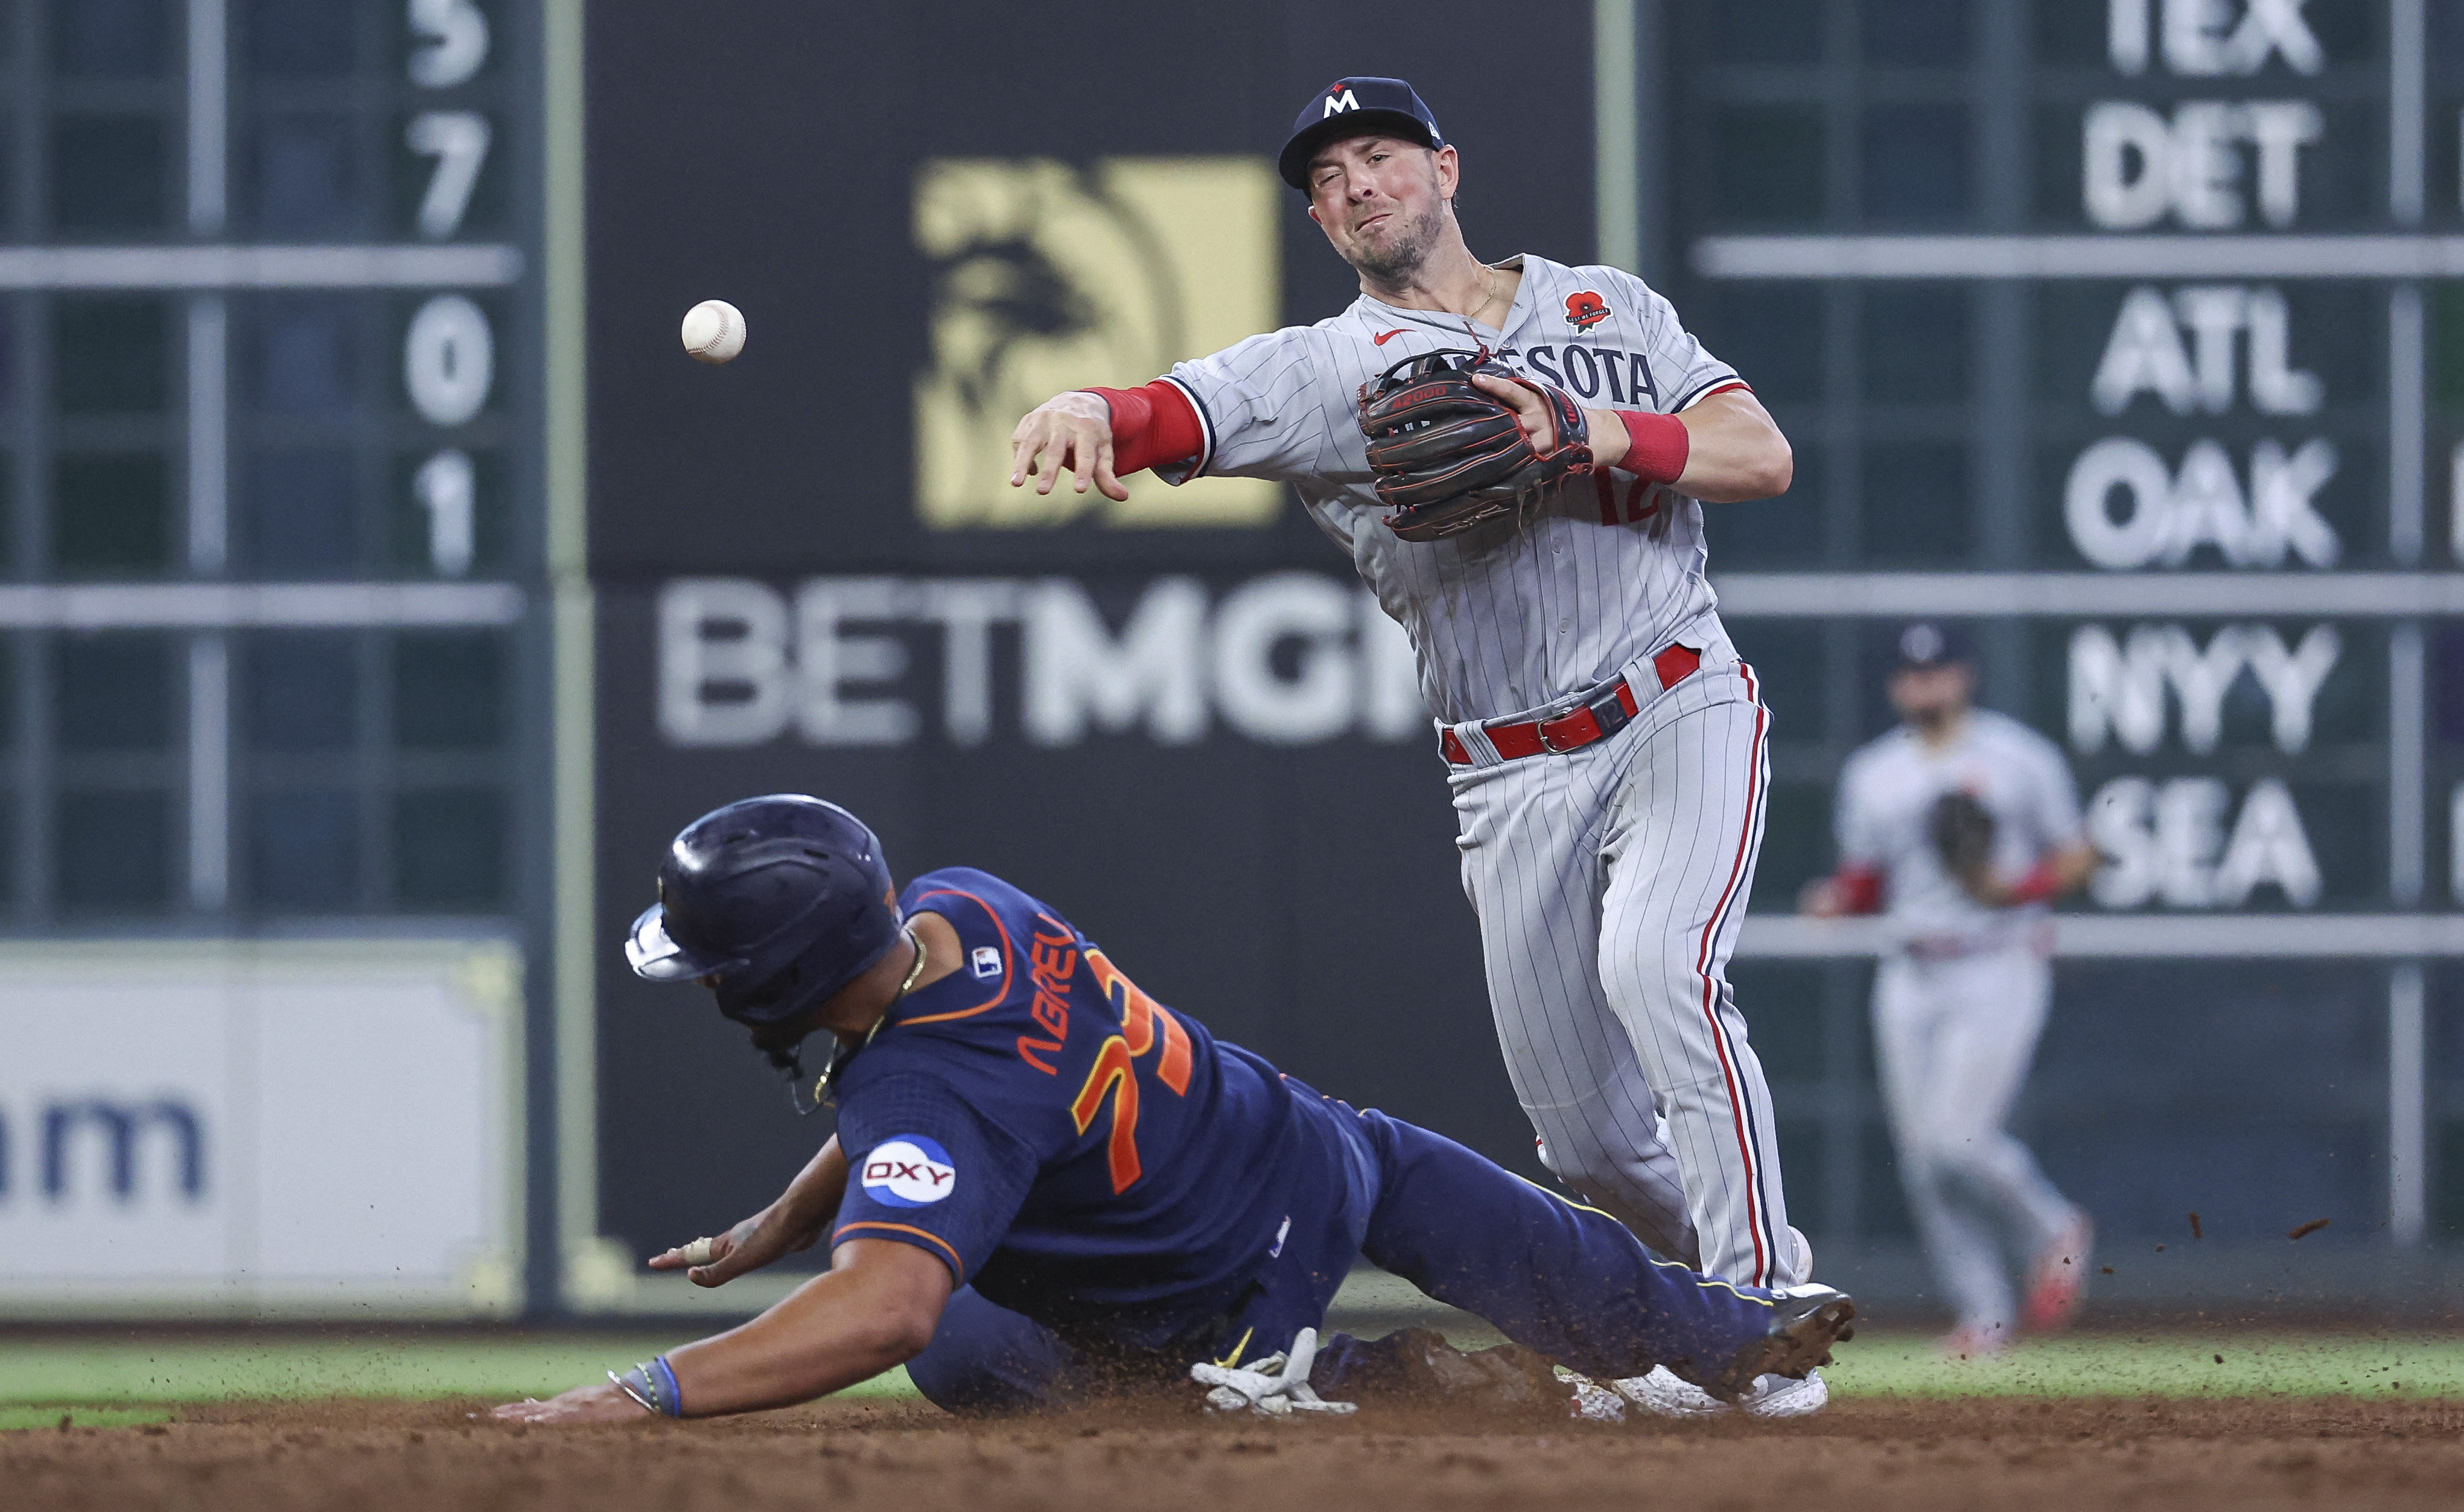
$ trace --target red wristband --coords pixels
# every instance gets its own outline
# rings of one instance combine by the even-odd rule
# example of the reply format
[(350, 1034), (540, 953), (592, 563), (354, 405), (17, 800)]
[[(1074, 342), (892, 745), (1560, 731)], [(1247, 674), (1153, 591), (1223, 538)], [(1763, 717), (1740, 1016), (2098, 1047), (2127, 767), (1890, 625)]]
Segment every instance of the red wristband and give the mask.
[(1690, 434), (1678, 416), (1618, 409), (1616, 413), (1627, 431), (1628, 449), (1615, 467), (1653, 483), (1674, 483), (1683, 472), (1690, 450)]
[(2039, 862), (2024, 876), (2009, 889), (2009, 895), (2013, 906), (2045, 901), (2053, 896), (2057, 889), (2058, 871), (2055, 861), (2048, 859)]
[(1196, 459), (1204, 448), (1203, 430), (1194, 406), (1177, 384), (1159, 379), (1133, 390), (1094, 387), (1084, 390), (1104, 398), (1110, 409), (1114, 452), (1113, 472), (1118, 477), (1155, 466)]
[(1845, 866), (1837, 873), (1834, 880), (1840, 907), (1844, 912), (1859, 914), (1879, 911), (1882, 904), (1883, 879), (1881, 870), (1866, 866)]

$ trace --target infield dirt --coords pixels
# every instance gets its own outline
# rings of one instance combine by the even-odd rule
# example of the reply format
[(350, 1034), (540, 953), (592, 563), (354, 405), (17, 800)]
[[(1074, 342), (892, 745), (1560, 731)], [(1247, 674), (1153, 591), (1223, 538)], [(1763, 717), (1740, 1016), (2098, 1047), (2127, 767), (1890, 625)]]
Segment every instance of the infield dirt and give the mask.
[(297, 1508), (450, 1508), (562, 1512), (835, 1506), (891, 1512), (1308, 1509), (1568, 1508), (1641, 1505), (1736, 1512), (1746, 1509), (2081, 1509), (2442, 1508), (2464, 1504), (2464, 1401), (2293, 1399), (1849, 1402), (1797, 1424), (1502, 1424), (1464, 1413), (1385, 1411), (1340, 1422), (1217, 1421), (1103, 1411), (1028, 1421), (960, 1423), (916, 1403), (842, 1403), (718, 1422), (523, 1431), (471, 1420), (472, 1404), (348, 1402), (186, 1408), (179, 1422), (142, 1428), (41, 1430), (0, 1435), (0, 1507), (53, 1512), (147, 1506), (276, 1512)]

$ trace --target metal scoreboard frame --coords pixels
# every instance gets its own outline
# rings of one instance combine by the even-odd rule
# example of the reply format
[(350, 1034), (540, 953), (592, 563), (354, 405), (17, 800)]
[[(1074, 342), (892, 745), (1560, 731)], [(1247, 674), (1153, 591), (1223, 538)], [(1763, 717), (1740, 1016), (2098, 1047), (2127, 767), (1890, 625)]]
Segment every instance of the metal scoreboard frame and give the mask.
[[(2464, 954), (2464, 788), (2438, 762), (2435, 623), (2464, 614), (2464, 448), (2439, 414), (2432, 370), (2437, 280), (2464, 279), (2458, 105), (2433, 72), (2426, 0), (2368, 7), (2333, 58), (2281, 8), (2227, 8), (2193, 23), (2165, 0), (2079, 4), (2070, 24), (2101, 56), (2040, 60), (2046, 6), (1973, 7), (1956, 82), (1902, 72), (1876, 86), (1859, 77), (1858, 11), (1834, 0), (1790, 8), (1819, 37), (1787, 57), (1831, 199), (1790, 228), (1724, 224), (1682, 192), (1683, 156), (1706, 139), (1696, 117), (1731, 100), (1773, 100), (1780, 70), (1738, 66), (1693, 97), (1646, 83), (1734, 61), (1703, 56), (1709, 24), (1660, 0), (1595, 0), (1599, 235), (1602, 259), (1639, 268), (1689, 309), (1727, 289), (1830, 291), (1939, 285), (1969, 289), (1969, 471), (1979, 540), (1964, 561), (1915, 571), (1896, 562), (1722, 571), (1719, 522), (1712, 522), (1712, 580), (1742, 644), (1793, 624), (1853, 642), (1862, 625), (1922, 616), (1971, 617), (1995, 627), (1981, 644), (1987, 690), (2054, 724), (2063, 701), (2037, 689), (2052, 655), (2030, 657), (2024, 640), (2187, 619), (2210, 635), (2228, 621), (2343, 625), (2347, 658), (2384, 665), (2378, 770), (2362, 778), (2386, 797), (2369, 898), (2268, 910), (2083, 906), (2059, 915), (2057, 954), (2071, 963), (2342, 962), (2384, 975), (2384, 1083), (2373, 1118), (2384, 1146), (2376, 1214), (2398, 1250), (2421, 1246), (2431, 1235), (2442, 1107), (2432, 1058), (2436, 963)], [(2168, 298), (2189, 285), (2234, 291), (2347, 290), (2386, 334), (2380, 362), (2360, 391), (2385, 400), (2373, 450), (2343, 437), (2344, 463), (2370, 494), (2365, 512), (2340, 515), (2344, 560), (2254, 563), (2101, 563), (2042, 544), (2056, 530), (2029, 516), (2064, 509), (2057, 451), (2067, 404), (2125, 447), (2152, 413), (2136, 380), (2114, 396), (2056, 389), (2029, 348), (2035, 299), (2071, 288), (2108, 323), (2143, 289)], [(1870, 198), (1840, 212), (1872, 159), (1873, 121), (1911, 98), (1948, 99), (1971, 130), (1951, 156), (1966, 175), (1950, 215), (1873, 217)], [(1882, 948), (1877, 931), (1764, 911), (1749, 918), (1738, 957), (1754, 965), (1855, 961)], [(2172, 410), (2297, 415), (2321, 409), (2316, 378), (2305, 394), (2269, 407), (2240, 388)], [(2305, 218), (2294, 206), (2314, 172), (2377, 184), (2375, 204), (2345, 192), (2329, 213)], [(2199, 770), (2161, 686), (2155, 691), (2158, 763)], [(1857, 716), (1855, 689), (1833, 689), (1827, 770), (1835, 770)], [(1874, 683), (1877, 668), (1835, 649), (1826, 669)], [(1837, 329), (1819, 335), (1830, 383), (1841, 375)], [(2167, 177), (2168, 143), (2209, 156)], [(2295, 366), (2320, 332), (2294, 321)], [(2388, 1271), (2353, 1288), (2389, 1294)], [(2075, 648), (2069, 708), (2081, 719)], [(2300, 441), (2299, 418), (2281, 422), (2286, 446)], [(1800, 457), (1830, 440), (1818, 422)], [(2431, 502), (2452, 493), (2443, 531)], [(2182, 456), (2177, 426), (2159, 449)], [(2235, 332), (2219, 348), (2237, 369)]]
[[(11, 844), (0, 900), (0, 950), (65, 996), (108, 987), (165, 1023), (215, 1023), (204, 1061), (128, 1047), (116, 1071), (86, 1068), (108, 1036), (73, 1037), (18, 1072), (95, 1082), (93, 1109), (55, 1103), (39, 1119), (47, 1185), (64, 1171), (72, 1208), (115, 1170), (122, 1245), (220, 1224), (229, 1271), (202, 1262), (80, 1290), (20, 1266), (0, 1307), (12, 1313), (508, 1315), (555, 1297), (548, 1129), (559, 886), (551, 843), (589, 818), (563, 805), (588, 772), (588, 602), (581, 563), (580, 0), (400, 0), (280, 14), (230, 0), (180, 0), (99, 16), (36, 5), (11, 11), (0, 104), (11, 126), (0, 296), (13, 360), (0, 429), (7, 487), (0, 594), (9, 707), (0, 756), (0, 825)], [(308, 1145), (347, 1142), (351, 1120), (416, 1141), (418, 1078), (465, 1123), (429, 1153), (462, 1163), (445, 1179), (410, 1161), (393, 1178), (404, 1210), (446, 1201), (482, 1236), (462, 1275), (310, 1278), (250, 1247), (279, 1222), (271, 1200), (336, 1201)], [(316, 692), (268, 693), (272, 647), (315, 644), (341, 678), (335, 735), (308, 745), (267, 738), (270, 722), (315, 712)], [(96, 556), (64, 477), (92, 457), (133, 458), (134, 521)], [(356, 1060), (343, 1025), (365, 1021), (377, 1046), (387, 992), (446, 1024), (398, 1085)], [(130, 791), (149, 822), (139, 880), (86, 865), (96, 813)], [(311, 897), (285, 864), (285, 806), (322, 814), (331, 895)], [(93, 311), (138, 312), (139, 338), (94, 398)], [(141, 646), (145, 677), (118, 685), (62, 647)], [(143, 705), (135, 745), (79, 736), (100, 701)], [(313, 453), (314, 476), (275, 510), (271, 468)], [(11, 1083), (0, 1116), (30, 1117), (40, 1089)], [(341, 521), (331, 539), (285, 538), (322, 512)], [(1, 1219), (68, 1221), (21, 1198)], [(185, 1149), (187, 1203), (160, 1173)], [(442, 641), (475, 651), (457, 667), (431, 654)], [(275, 329), (304, 310), (304, 346)]]

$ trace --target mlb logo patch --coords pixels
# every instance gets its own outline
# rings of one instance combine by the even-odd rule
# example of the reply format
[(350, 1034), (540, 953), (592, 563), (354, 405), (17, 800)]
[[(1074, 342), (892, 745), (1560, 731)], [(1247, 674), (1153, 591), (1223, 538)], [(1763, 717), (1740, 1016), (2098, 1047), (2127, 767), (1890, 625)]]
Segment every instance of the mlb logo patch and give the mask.
[(877, 1146), (865, 1159), (860, 1178), (865, 1191), (874, 1199), (891, 1207), (917, 1208), (943, 1200), (954, 1190), (956, 1171), (944, 1148), (926, 1135), (899, 1135)]
[(1001, 975), (1001, 959), (1000, 950), (988, 945), (976, 947), (972, 952), (971, 968), (973, 975), (979, 979), (988, 979)]

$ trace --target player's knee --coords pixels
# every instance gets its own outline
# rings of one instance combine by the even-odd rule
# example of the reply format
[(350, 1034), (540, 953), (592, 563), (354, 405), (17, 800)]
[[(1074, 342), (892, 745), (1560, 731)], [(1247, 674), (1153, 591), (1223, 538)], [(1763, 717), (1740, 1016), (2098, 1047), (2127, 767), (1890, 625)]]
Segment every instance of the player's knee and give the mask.
[(1581, 1157), (1587, 1142), (1576, 1140), (1552, 1142), (1545, 1136), (1536, 1136), (1535, 1145), (1540, 1164), (1562, 1183), (1572, 1185), (1577, 1182), (1590, 1164)]
[(944, 1411), (957, 1413), (1013, 1412), (1041, 1405), (1041, 1394), (1013, 1371), (1000, 1370), (995, 1363), (969, 1356), (957, 1349), (927, 1349), (907, 1363), (907, 1375), (921, 1396)]
[(1984, 1179), (1989, 1170), (1988, 1153), (1982, 1141), (1963, 1132), (1935, 1136), (1925, 1143), (1918, 1153), (1919, 1165), (1936, 1187), (1964, 1189)]
[(882, 1309), (870, 1321), (871, 1343), (880, 1355), (893, 1358), (902, 1364), (910, 1363), (927, 1350), (935, 1338), (938, 1311), (908, 1306), (890, 1306)]
[(1648, 1017), (1673, 1007), (1699, 1012), (1707, 991), (1715, 999), (1726, 995), (1721, 984), (1706, 984), (1705, 976), (1695, 970), (1691, 956), (1681, 949), (1619, 949), (1604, 945), (1599, 961), (1603, 991), (1623, 1018)]
[(1629, 1177), (1617, 1158), (1594, 1141), (1586, 1139), (1553, 1143), (1544, 1139), (1539, 1142), (1541, 1163), (1566, 1187), (1591, 1200), (1621, 1195)]

